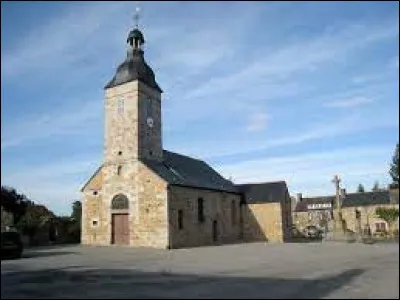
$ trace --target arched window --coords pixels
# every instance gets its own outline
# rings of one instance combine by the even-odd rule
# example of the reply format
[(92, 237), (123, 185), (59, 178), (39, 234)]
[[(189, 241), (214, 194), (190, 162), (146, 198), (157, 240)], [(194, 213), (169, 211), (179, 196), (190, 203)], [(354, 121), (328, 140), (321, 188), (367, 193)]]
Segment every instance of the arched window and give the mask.
[(111, 205), (111, 209), (128, 209), (129, 207), (129, 203), (128, 199), (125, 195), (121, 194), (117, 194), (112, 200)]

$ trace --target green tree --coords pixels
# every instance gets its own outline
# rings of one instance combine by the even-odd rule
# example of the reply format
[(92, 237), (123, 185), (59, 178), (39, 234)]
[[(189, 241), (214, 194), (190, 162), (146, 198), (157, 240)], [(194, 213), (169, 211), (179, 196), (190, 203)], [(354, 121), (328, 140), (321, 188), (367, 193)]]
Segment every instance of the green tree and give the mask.
[(80, 201), (75, 201), (74, 203), (73, 201), (72, 209), (71, 218), (75, 221), (79, 222), (80, 225), (82, 213), (82, 206)]
[(25, 213), (27, 205), (32, 203), (26, 196), (17, 192), (14, 188), (3, 186), (1, 186), (1, 206), (7, 211), (13, 215), (13, 221), (15, 226)]
[(392, 162), (391, 164), (389, 173), (392, 178), (393, 182), (394, 183), (398, 185), (399, 183), (399, 143), (397, 143), (394, 155), (393, 154)]
[(81, 229), (82, 206), (80, 201), (74, 201), (72, 207), (72, 211), (67, 231), (71, 239), (75, 242), (79, 242), (80, 241)]
[(44, 225), (50, 221), (50, 220), (56, 216), (43, 205), (37, 205), (32, 202), (29, 202), (26, 207), (25, 213), (20, 219), (16, 225), (19, 230), (24, 234), (28, 235), (30, 238), (34, 237), (39, 230), (44, 227)]
[(357, 188), (357, 192), (361, 193), (365, 192), (365, 189), (363, 185), (361, 184), (359, 184)]
[(381, 190), (380, 185), (379, 187), (379, 182), (377, 181), (376, 180), (372, 188), (372, 191), (376, 192)]
[(391, 233), (392, 226), (393, 222), (397, 220), (399, 217), (399, 210), (396, 208), (392, 208), (378, 207), (377, 209), (376, 207), (375, 213), (379, 218), (387, 222), (389, 227), (389, 233)]

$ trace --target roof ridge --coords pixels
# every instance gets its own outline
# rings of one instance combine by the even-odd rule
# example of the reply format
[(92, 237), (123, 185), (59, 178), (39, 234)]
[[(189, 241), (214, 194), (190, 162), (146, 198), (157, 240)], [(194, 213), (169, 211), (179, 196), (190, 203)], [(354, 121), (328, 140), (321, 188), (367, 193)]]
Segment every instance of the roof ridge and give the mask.
[(250, 185), (257, 185), (272, 184), (282, 183), (286, 184), (286, 181), (282, 180), (277, 181), (263, 182), (250, 183), (246, 183), (238, 184), (235, 184), (239, 186)]
[(171, 154), (176, 155), (187, 158), (194, 160), (201, 161), (205, 162), (203, 160), (196, 158), (192, 157), (188, 155), (183, 154), (171, 151), (164, 149), (163, 148), (163, 152), (166, 152)]
[(381, 190), (383, 191), (373, 191), (361, 192), (345, 193), (348, 195), (358, 195), (367, 194), (382, 193), (387, 193), (390, 191), (386, 190)]
[[(346, 196), (351, 195), (361, 195), (366, 194), (383, 193), (387, 193), (390, 191), (386, 190), (381, 190), (383, 191), (376, 191), (358, 192), (352, 192), (350, 193), (346, 192)], [(325, 198), (328, 197), (336, 197), (335, 193), (334, 195), (319, 196), (305, 197), (304, 196), (301, 198), (306, 199)]]

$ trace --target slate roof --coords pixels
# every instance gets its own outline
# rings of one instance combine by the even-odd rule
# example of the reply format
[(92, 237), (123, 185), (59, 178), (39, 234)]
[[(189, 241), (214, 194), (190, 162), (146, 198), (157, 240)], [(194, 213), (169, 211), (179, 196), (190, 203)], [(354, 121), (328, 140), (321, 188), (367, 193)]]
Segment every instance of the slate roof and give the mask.
[(143, 159), (141, 161), (162, 178), (170, 184), (191, 187), (201, 188), (224, 191), (228, 192), (239, 193), (239, 191), (231, 181), (227, 180), (206, 163), (203, 161), (179, 154), (164, 150), (163, 155), (164, 160), (161, 162), (153, 160)]
[[(375, 192), (351, 193), (347, 193), (342, 203), (342, 207), (353, 207), (375, 205), (382, 205), (394, 203), (399, 203), (398, 194), (387, 191), (379, 191)], [(308, 211), (307, 205), (314, 204), (332, 203), (334, 208), (335, 204), (335, 196), (327, 196), (323, 197), (303, 198), (297, 203), (294, 211), (299, 212), (304, 212)]]
[(237, 185), (239, 191), (243, 193), (246, 204), (267, 203), (280, 202), (284, 202), (287, 197), (289, 197), (288, 194), (286, 182), (282, 181), (274, 182), (251, 184), (245, 184)]
[(129, 49), (128, 54), (126, 59), (117, 69), (116, 73), (109, 83), (105, 86), (105, 90), (106, 89), (136, 80), (138, 80), (155, 89), (160, 92), (162, 91), (155, 79), (155, 75), (153, 71), (150, 67), (145, 61), (143, 55), (143, 51), (136, 49)]
[(342, 207), (354, 207), (359, 206), (378, 205), (391, 204), (389, 191), (379, 191), (377, 192), (373, 192), (355, 193), (347, 194), (343, 202)]

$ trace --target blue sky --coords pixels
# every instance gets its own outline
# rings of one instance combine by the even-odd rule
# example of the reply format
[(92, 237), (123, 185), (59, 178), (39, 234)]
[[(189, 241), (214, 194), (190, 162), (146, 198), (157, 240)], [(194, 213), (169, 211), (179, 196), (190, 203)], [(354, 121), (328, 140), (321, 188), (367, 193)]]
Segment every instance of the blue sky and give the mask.
[[(163, 141), (165, 149), (204, 159), (225, 176), (238, 183), (286, 180), (291, 194), (301, 192), (307, 196), (331, 194), (335, 191), (331, 179), (335, 173), (340, 175), (347, 190), (354, 191), (360, 182), (370, 189), (376, 179), (384, 185), (390, 181), (388, 169), (399, 134), (399, 4), (395, 2), (245, 2), (143, 2), (140, 26), (145, 36), (145, 56), (163, 90)], [(126, 37), (132, 26), (136, 2), (7, 2), (1, 1), (1, 184), (13, 186), (36, 202), (45, 204), (56, 213), (70, 214), (72, 202), (81, 197), (79, 189), (102, 162), (103, 138), (103, 88), (126, 55)]]

